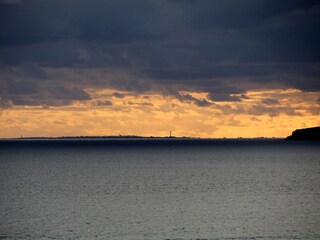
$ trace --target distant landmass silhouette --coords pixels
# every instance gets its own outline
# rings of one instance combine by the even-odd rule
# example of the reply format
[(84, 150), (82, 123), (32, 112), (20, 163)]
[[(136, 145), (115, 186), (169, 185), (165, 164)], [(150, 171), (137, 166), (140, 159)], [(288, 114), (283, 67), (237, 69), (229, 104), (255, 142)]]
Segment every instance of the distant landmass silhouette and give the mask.
[(286, 140), (320, 140), (320, 127), (311, 127), (313, 128), (298, 129), (292, 132), (292, 135), (287, 137)]

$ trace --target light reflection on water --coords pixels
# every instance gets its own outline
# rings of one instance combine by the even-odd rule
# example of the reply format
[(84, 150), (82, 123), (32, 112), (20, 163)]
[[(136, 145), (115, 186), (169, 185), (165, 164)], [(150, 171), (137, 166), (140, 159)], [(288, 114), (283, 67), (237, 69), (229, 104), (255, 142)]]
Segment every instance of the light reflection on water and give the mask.
[(56, 147), (48, 148), (36, 147), (0, 149), (0, 181), (1, 204), (0, 239), (226, 239), (320, 239), (320, 149), (318, 144), (300, 146), (294, 143), (293, 147), (277, 145), (238, 146), (172, 147), (132, 147), (104, 148), (100, 147), (68, 148)]

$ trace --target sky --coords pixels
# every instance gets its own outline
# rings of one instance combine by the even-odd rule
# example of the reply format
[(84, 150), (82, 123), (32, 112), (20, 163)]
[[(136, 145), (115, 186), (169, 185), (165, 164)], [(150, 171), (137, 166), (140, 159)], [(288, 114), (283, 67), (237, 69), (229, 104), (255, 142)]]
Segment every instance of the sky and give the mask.
[(320, 2), (310, 0), (115, 0), (0, 0), (0, 138), (42, 136), (138, 135), (145, 136), (168, 136), (171, 129), (173, 136), (208, 137), (216, 138), (227, 137), (285, 137), (298, 128), (320, 126)]

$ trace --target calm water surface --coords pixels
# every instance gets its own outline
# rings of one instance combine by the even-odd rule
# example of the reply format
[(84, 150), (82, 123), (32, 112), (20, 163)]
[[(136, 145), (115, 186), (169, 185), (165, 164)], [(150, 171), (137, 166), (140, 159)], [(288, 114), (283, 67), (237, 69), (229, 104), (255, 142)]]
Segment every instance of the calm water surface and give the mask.
[(320, 239), (320, 143), (269, 141), (238, 143), (225, 141), (211, 144), (162, 145), (108, 146), (52, 146), (32, 144), (25, 146), (16, 145), (5, 146), (0, 144), (0, 239), (220, 239), (224, 240), (249, 239), (265, 240), (286, 239)]

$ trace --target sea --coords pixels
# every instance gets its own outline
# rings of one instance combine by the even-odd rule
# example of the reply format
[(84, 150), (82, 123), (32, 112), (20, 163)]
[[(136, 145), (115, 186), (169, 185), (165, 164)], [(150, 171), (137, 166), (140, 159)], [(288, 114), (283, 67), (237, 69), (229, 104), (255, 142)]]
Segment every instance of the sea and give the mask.
[(207, 139), (59, 139), (22, 139), (20, 140), (0, 140), (0, 239), (10, 240), (17, 239), (64, 239), (161, 240), (268, 240), (306, 239), (320, 240), (320, 142), (296, 141), (287, 141), (280, 139)]

